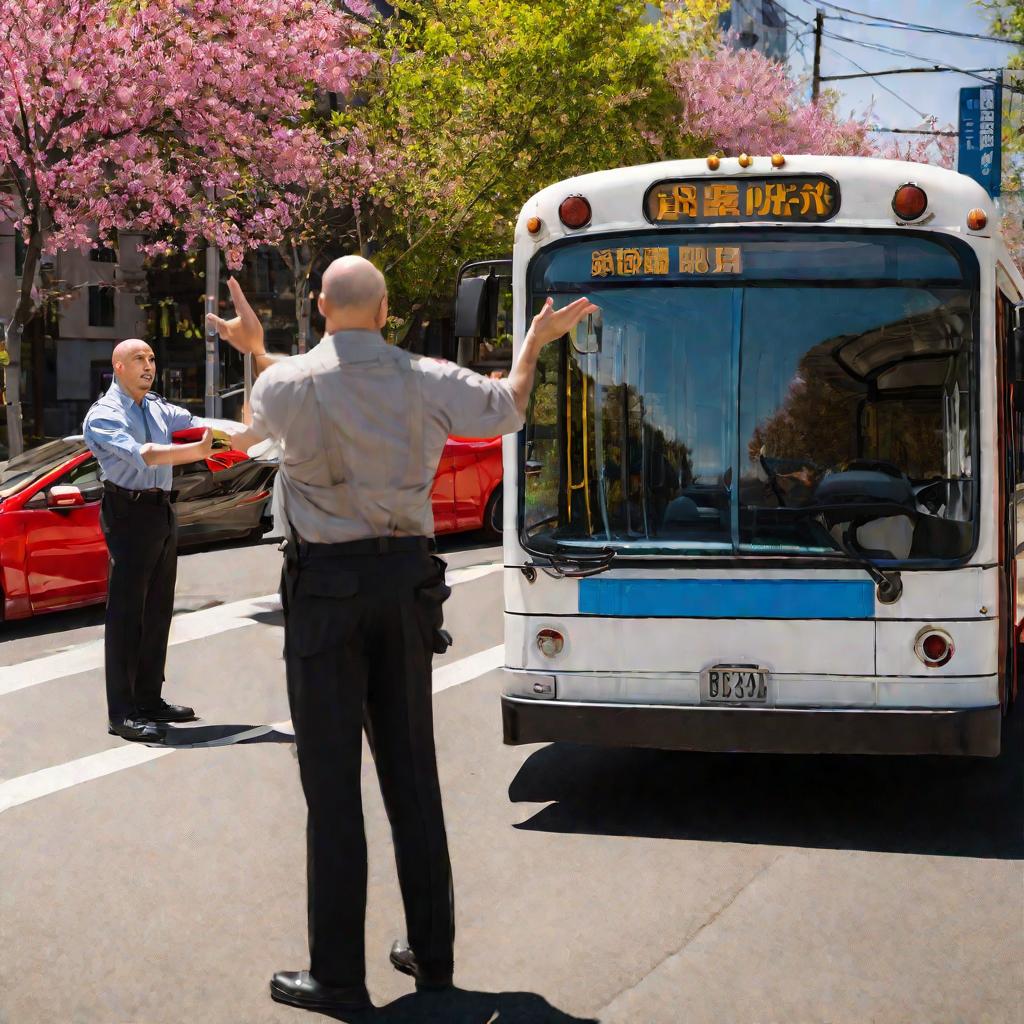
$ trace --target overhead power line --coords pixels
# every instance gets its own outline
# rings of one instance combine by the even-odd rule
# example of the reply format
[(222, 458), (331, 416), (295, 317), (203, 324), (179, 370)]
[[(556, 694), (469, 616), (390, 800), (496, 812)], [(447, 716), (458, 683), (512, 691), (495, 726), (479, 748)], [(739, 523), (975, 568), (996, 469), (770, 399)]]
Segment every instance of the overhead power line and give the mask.
[[(824, 32), (828, 38), (844, 42), (891, 55), (903, 57), (924, 62), (933, 67), (944, 67), (951, 71), (966, 75), (990, 85), (999, 85), (996, 80), (977, 73), (973, 71), (942, 62), (901, 49), (873, 42), (855, 39), (830, 32)], [(1015, 86), (1007, 86), (1007, 88), (1017, 90)]]
[[(876, 78), (875, 74), (869, 72), (853, 59), (825, 43), (824, 48), (840, 57), (859, 69), (862, 74), (853, 76), (819, 76), (817, 81), (822, 82), (836, 79), (836, 77), (842, 78), (851, 77), (867, 77)], [(879, 87), (893, 96), (921, 118), (927, 116), (897, 92), (881, 82), (876, 82)]]
[[(953, 69), (939, 65), (929, 67), (919, 67), (888, 69), (871, 72), (861, 69), (862, 73), (856, 74), (831, 75), (819, 77), (822, 82), (865, 78), (866, 77), (875, 78), (883, 76), (923, 73), (951, 73)], [(825, 47), (831, 52), (849, 61), (859, 68), (861, 66), (846, 55), (832, 47)], [(967, 69), (964, 73), (974, 74), (989, 71), (995, 71), (1000, 69), (993, 67), (985, 68)]]
[(872, 132), (883, 133), (936, 136), (955, 137), (959, 137), (959, 132), (946, 130), (924, 130), (912, 129), (890, 128), (872, 127), (868, 130)]
[(828, 15), (835, 20), (843, 21), (875, 27), (883, 27), (903, 30), (990, 41), (1018, 47), (1022, 45), (1020, 41), (992, 35), (968, 32), (913, 23), (878, 15), (870, 15), (839, 5), (828, 0), (816, 0), (826, 7), (855, 17), (845, 17), (841, 15)]

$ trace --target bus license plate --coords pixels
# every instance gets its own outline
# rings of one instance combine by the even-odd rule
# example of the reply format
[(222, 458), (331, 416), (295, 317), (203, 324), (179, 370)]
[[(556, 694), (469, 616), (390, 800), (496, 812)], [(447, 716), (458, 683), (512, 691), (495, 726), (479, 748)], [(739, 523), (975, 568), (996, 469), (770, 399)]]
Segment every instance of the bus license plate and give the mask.
[(768, 674), (765, 670), (755, 669), (739, 666), (721, 666), (703, 671), (701, 677), (701, 702), (741, 704), (766, 704), (768, 700)]

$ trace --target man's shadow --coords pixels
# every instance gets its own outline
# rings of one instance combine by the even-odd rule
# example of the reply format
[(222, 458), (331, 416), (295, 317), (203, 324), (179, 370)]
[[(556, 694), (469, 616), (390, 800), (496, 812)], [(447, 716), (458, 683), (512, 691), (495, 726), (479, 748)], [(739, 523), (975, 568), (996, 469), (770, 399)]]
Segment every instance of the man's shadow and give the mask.
[(188, 749), (205, 748), (237, 744), (242, 745), (254, 743), (294, 743), (294, 735), (277, 731), (270, 725), (234, 724), (212, 724), (203, 726), (169, 727), (162, 742), (146, 744), (155, 747), (168, 747), (176, 749)]
[(527, 992), (481, 992), (454, 988), (444, 992), (425, 992), (406, 995), (382, 1007), (357, 1013), (321, 1013), (326, 1017), (351, 1024), (456, 1024), (600, 1024), (596, 1018), (580, 1018), (559, 1010), (538, 994)]

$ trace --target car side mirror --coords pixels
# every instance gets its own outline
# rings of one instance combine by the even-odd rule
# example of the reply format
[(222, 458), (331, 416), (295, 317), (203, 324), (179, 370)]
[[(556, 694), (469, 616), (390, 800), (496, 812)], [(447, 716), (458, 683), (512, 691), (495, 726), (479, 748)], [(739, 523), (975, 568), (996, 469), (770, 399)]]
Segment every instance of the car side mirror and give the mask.
[(85, 499), (81, 491), (77, 486), (69, 485), (58, 485), (49, 489), (47, 496), (47, 508), (58, 509), (80, 507), (85, 504)]

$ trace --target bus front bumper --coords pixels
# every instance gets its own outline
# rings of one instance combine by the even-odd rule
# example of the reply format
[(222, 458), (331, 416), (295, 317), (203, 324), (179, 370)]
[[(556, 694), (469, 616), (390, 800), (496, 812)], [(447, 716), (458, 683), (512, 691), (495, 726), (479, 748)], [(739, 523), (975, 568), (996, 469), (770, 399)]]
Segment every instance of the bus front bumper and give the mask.
[(1000, 753), (1001, 711), (999, 706), (950, 709), (895, 709), (879, 710), (766, 708), (604, 704), (531, 699), (502, 695), (503, 738), (506, 745), (561, 741), (595, 745), (714, 752), (726, 751), (772, 753), (913, 754), (996, 756)]

